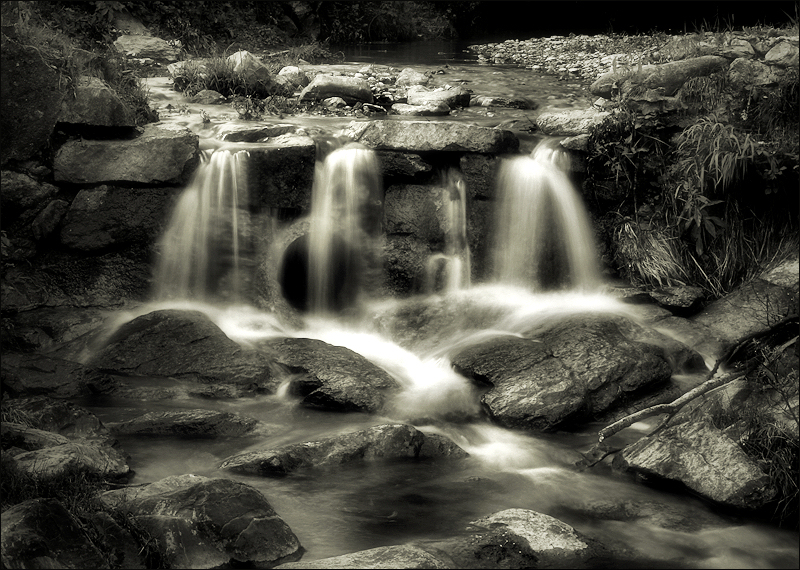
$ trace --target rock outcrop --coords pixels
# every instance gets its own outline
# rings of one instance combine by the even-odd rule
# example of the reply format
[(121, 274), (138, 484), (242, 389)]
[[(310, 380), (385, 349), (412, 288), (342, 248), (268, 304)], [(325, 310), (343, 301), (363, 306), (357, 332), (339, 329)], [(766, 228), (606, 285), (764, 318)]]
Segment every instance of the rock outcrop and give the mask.
[(109, 491), (101, 495), (101, 499), (108, 507), (120, 510), (156, 539), (161, 557), (170, 567), (191, 568), (211, 568), (229, 564), (270, 565), (297, 556), (301, 549), (299, 540), (260, 492), (246, 484), (226, 479), (214, 479), (188, 474), (170, 477), (138, 488)]
[(673, 371), (660, 347), (628, 340), (614, 318), (592, 315), (566, 317), (546, 325), (522, 338), (506, 336), (493, 339), (464, 350), (453, 358), (453, 364), (466, 375), (493, 386), (480, 398), (493, 419), (505, 427), (544, 430), (598, 416), (623, 403), (627, 403), (649, 389), (657, 388), (668, 381)]

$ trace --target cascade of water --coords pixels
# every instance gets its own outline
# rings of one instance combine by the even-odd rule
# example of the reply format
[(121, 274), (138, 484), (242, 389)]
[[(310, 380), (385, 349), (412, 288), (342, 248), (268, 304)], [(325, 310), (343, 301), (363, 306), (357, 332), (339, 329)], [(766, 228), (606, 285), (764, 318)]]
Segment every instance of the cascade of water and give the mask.
[(503, 162), (498, 175), (498, 205), (496, 213), (496, 236), (493, 253), (493, 274), (499, 282), (533, 288), (535, 290), (572, 289), (590, 291), (596, 289), (600, 283), (596, 248), (588, 215), (575, 188), (563, 170), (569, 159), (564, 152), (548, 145), (534, 150), (531, 156), (513, 158)]
[(308, 308), (317, 314), (348, 307), (355, 302), (363, 282), (373, 239), (380, 232), (381, 216), (381, 194), (380, 171), (374, 151), (357, 144), (348, 144), (331, 152), (320, 166), (318, 162), (314, 181), (308, 238)]
[(442, 195), (442, 199), (445, 229), (444, 252), (432, 255), (427, 264), (426, 275), (425, 292), (440, 290), (447, 293), (471, 287), (471, 254), (467, 243), (466, 184), (464, 178), (457, 170), (452, 169), (445, 174)]
[(233, 301), (239, 301), (242, 290), (242, 234), (246, 231), (248, 196), (245, 165), (249, 154), (246, 150), (233, 153), (219, 149), (211, 154), (203, 153), (202, 163), (178, 200), (170, 221), (159, 243), (160, 254), (155, 271), (155, 296), (156, 300), (179, 299), (206, 300), (213, 294), (223, 294)]

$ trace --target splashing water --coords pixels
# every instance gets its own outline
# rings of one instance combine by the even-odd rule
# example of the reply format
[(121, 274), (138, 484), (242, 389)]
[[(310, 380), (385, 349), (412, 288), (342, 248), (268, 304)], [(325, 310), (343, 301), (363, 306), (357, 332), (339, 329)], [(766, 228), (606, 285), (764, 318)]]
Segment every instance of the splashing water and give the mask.
[(155, 296), (156, 300), (177, 299), (208, 300), (214, 293), (234, 301), (240, 301), (243, 286), (242, 263), (242, 244), (247, 225), (248, 192), (245, 165), (249, 154), (246, 150), (233, 153), (227, 150), (219, 150), (210, 155), (203, 153), (203, 162), (180, 197), (166, 230), (159, 243), (160, 255), (155, 272)]
[(537, 149), (528, 157), (518, 157), (503, 161), (498, 176), (498, 190), (499, 202), (496, 214), (496, 239), (493, 252), (494, 274), (496, 280), (503, 283), (529, 287), (536, 291), (567, 289), (590, 291), (596, 289), (600, 283), (597, 255), (592, 231), (588, 216), (577, 192), (562, 168), (569, 165), (563, 152), (548, 145)]

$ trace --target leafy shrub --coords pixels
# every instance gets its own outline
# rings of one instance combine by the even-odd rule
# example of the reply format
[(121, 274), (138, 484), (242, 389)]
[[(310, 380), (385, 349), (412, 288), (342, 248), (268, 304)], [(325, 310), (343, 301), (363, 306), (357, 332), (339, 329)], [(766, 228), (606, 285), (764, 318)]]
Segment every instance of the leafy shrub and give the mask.
[[(34, 47), (44, 60), (48, 64), (57, 72), (64, 87), (74, 89), (80, 76), (88, 75), (104, 79), (134, 113), (135, 124), (142, 125), (159, 119), (150, 108), (148, 102), (149, 95), (136, 73), (128, 64), (127, 59), (116, 51), (99, 42), (91, 46), (95, 51), (89, 52), (80, 48), (74, 39), (48, 23), (47, 19), (21, 1), (15, 10), (3, 8), (3, 17), (4, 23), (13, 25), (15, 38), (20, 44)], [(105, 5), (114, 3), (96, 2)], [(69, 18), (65, 16), (65, 22), (70, 22)]]

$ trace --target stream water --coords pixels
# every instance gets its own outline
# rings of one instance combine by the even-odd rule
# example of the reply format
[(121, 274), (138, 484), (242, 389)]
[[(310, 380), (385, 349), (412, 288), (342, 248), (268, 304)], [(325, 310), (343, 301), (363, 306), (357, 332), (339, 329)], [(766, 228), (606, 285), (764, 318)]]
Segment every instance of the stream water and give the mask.
[[(524, 276), (521, 283), (506, 285), (504, 273), (494, 283), (474, 284), (458, 280), (430, 298), (468, 306), (490, 306), (498, 318), (464, 330), (436, 330), (412, 352), (374, 329), (368, 318), (360, 322), (338, 319), (321, 309), (310, 314), (300, 329), (282, 327), (272, 316), (245, 305), (202, 304), (204, 281), (194, 275), (206, 261), (180, 252), (197, 251), (191, 240), (225, 239), (238, 216), (233, 194), (220, 191), (219, 185), (236, 185), (232, 178), (215, 176), (203, 169), (187, 191), (187, 217), (173, 220), (174, 247), (186, 247), (169, 260), (176, 266), (194, 262), (190, 269), (165, 268), (158, 280), (177, 278), (186, 282), (180, 306), (204, 309), (229, 337), (243, 343), (275, 335), (314, 338), (353, 349), (390, 373), (404, 388), (382, 415), (325, 413), (300, 407), (294, 398), (283, 393), (247, 399), (215, 400), (188, 397), (161, 401), (109, 399), (82, 402), (105, 422), (121, 422), (146, 412), (193, 408), (232, 411), (255, 418), (272, 427), (258, 436), (209, 440), (197, 439), (119, 437), (122, 448), (130, 454), (135, 483), (155, 481), (167, 476), (188, 473), (241, 480), (261, 490), (299, 539), (306, 552), (303, 560), (314, 560), (380, 546), (453, 536), (470, 521), (507, 508), (526, 508), (553, 516), (611, 547), (609, 558), (597, 561), (597, 567), (774, 568), (798, 566), (798, 534), (720, 513), (696, 497), (650, 487), (601, 463), (586, 472), (575, 469), (580, 453), (595, 443), (600, 425), (587, 424), (578, 432), (545, 434), (525, 433), (500, 428), (475, 418), (480, 406), (473, 386), (450, 368), (449, 354), (455, 348), (492, 335), (517, 335), (548, 315), (597, 310), (637, 318), (635, 310), (603, 294), (594, 272), (584, 273), (570, 290), (536, 292), (536, 276)], [(423, 431), (445, 434), (470, 454), (466, 460), (354, 464), (334, 471), (299, 473), (280, 478), (250, 476), (217, 470), (221, 461), (238, 452), (329, 437), (383, 423), (410, 422)], [(553, 78), (534, 77), (528, 70), (486, 68), (467, 61), (449, 66), (450, 73), (496, 90), (527, 90), (541, 82), (562, 101), (578, 101), (583, 91)], [(570, 182), (553, 174), (558, 165), (525, 158), (546, 173), (534, 175), (523, 164), (521, 177), (502, 183), (517, 187), (539, 185), (544, 175), (554, 188)], [(612, 444), (632, 442), (652, 428), (658, 417), (615, 434)], [(207, 139), (215, 130), (190, 114), (167, 119), (188, 125)], [(197, 209), (216, 205), (234, 213), (226, 222), (199, 214)], [(222, 168), (222, 162), (237, 161), (233, 152), (223, 160), (217, 150), (201, 169)], [(155, 78), (150, 85), (157, 98), (179, 100), (177, 95), (162, 90), (164, 79)], [(580, 212), (564, 219), (557, 231), (569, 232), (583, 223)], [(446, 254), (466, 260), (458, 245), (464, 238), (456, 231)], [(364, 306), (362, 314), (369, 315), (399, 300), (382, 300)], [(517, 236), (540, 222), (525, 218), (515, 231)], [(575, 272), (594, 265), (579, 254)], [(315, 118), (286, 118), (283, 122), (315, 123)], [(137, 314), (165, 306), (163, 302), (140, 308)], [(215, 227), (209, 234), (200, 227), (207, 218)], [(592, 248), (580, 235), (575, 248)], [(451, 191), (457, 203), (458, 179), (453, 179)], [(472, 117), (490, 122), (502, 120), (484, 115)], [(530, 263), (511, 259), (508, 266)], [(572, 196), (564, 207), (575, 208)], [(217, 118), (225, 112), (212, 107)], [(456, 120), (472, 120), (464, 114)]]

